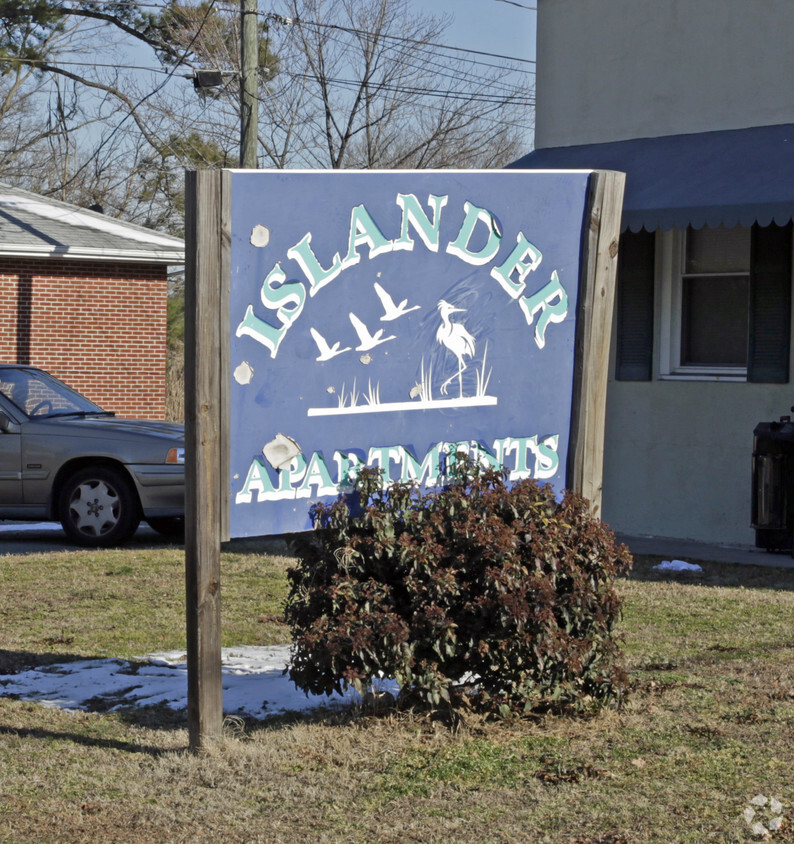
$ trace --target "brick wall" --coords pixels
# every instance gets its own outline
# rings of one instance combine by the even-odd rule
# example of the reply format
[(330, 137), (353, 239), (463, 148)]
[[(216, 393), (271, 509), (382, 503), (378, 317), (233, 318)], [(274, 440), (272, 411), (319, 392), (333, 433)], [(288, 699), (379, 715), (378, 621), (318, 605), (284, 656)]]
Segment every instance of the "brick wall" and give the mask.
[(0, 362), (28, 364), (47, 370), (107, 410), (114, 411), (120, 416), (161, 420), (165, 415), (165, 376), (167, 296), (167, 269), (166, 265), (38, 259), (0, 258)]

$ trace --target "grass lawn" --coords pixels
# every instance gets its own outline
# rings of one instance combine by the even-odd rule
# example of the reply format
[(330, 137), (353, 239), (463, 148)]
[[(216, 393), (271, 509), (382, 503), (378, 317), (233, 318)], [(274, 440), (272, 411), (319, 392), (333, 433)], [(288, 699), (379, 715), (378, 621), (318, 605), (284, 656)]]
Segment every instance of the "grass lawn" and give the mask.
[[(703, 574), (660, 574), (651, 569), (659, 558), (637, 557), (633, 573), (618, 583), (624, 602), (625, 657), (633, 687), (623, 707), (583, 720), (546, 716), (508, 724), (470, 718), (457, 732), (428, 717), (358, 712), (253, 723), (228, 720), (224, 742), (199, 757), (188, 754), (184, 716), (160, 710), (73, 714), (0, 696), (0, 840), (1, 844), (220, 842), (401, 842), (561, 842), (565, 843), (736, 842), (759, 840), (741, 814), (756, 795), (775, 797), (783, 804), (784, 825), (770, 840), (794, 843), (794, 571), (703, 562)], [(184, 647), (183, 554), (180, 548), (163, 548), (0, 557), (0, 673), (75, 657), (129, 656)], [(289, 559), (266, 555), (251, 545), (233, 544), (222, 556), (223, 645), (269, 645), (289, 641), (280, 617)]]

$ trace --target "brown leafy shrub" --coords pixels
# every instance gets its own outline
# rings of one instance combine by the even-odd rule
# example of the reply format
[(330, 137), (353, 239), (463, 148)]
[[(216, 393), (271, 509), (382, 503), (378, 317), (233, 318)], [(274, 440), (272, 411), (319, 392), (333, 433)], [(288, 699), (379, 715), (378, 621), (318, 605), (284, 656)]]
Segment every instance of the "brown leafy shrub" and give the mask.
[(288, 573), (291, 587), (285, 613), (293, 635), (292, 681), (307, 692), (325, 693), (351, 686), (362, 692), (375, 677), (395, 677), (401, 685), (403, 698), (429, 706), (475, 704), (506, 715), (552, 706), (588, 709), (620, 696), (626, 683), (614, 628), (621, 606), (613, 585), (616, 575), (630, 567), (632, 559), (624, 546), (615, 547), (613, 533), (591, 514), (584, 499), (569, 493), (558, 503), (551, 488), (526, 479), (509, 488), (500, 473), (457, 460), (447, 487), (421, 495), (412, 485), (396, 484), (383, 490), (379, 470), (362, 470), (352, 495), (329, 506), (316, 505), (317, 530), (298, 541), (299, 564)]

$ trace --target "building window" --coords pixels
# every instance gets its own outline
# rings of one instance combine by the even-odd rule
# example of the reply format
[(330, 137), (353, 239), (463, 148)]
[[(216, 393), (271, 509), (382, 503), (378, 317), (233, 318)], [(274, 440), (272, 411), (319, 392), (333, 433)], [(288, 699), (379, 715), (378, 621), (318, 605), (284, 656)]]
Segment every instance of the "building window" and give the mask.
[(751, 232), (746, 227), (697, 229), (662, 233), (662, 353), (660, 359), (661, 376), (708, 378), (715, 377), (743, 381), (747, 375), (750, 299)]
[(750, 229), (727, 229), (722, 227), (715, 229), (704, 228), (699, 230), (688, 229), (685, 236), (684, 263), (681, 279), (681, 329), (679, 367), (722, 368), (742, 368), (746, 375), (749, 308), (750, 270)]
[(792, 224), (781, 225), (661, 231), (624, 232), (621, 236), (617, 292), (617, 334), (615, 379), (622, 381), (648, 381), (656, 377), (668, 379), (749, 381), (755, 383), (789, 383), (792, 294)]

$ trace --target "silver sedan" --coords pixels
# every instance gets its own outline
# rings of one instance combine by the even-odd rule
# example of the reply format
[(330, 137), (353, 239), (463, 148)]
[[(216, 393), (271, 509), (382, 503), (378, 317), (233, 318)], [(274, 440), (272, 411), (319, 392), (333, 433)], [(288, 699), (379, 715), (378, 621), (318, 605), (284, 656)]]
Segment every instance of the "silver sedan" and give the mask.
[(122, 543), (134, 533), (142, 519), (159, 532), (174, 536), (183, 531), (184, 503), (184, 426), (172, 423), (117, 418), (47, 373), (37, 368), (0, 364), (0, 519), (27, 520), (58, 519), (71, 540), (87, 546), (108, 546)]

